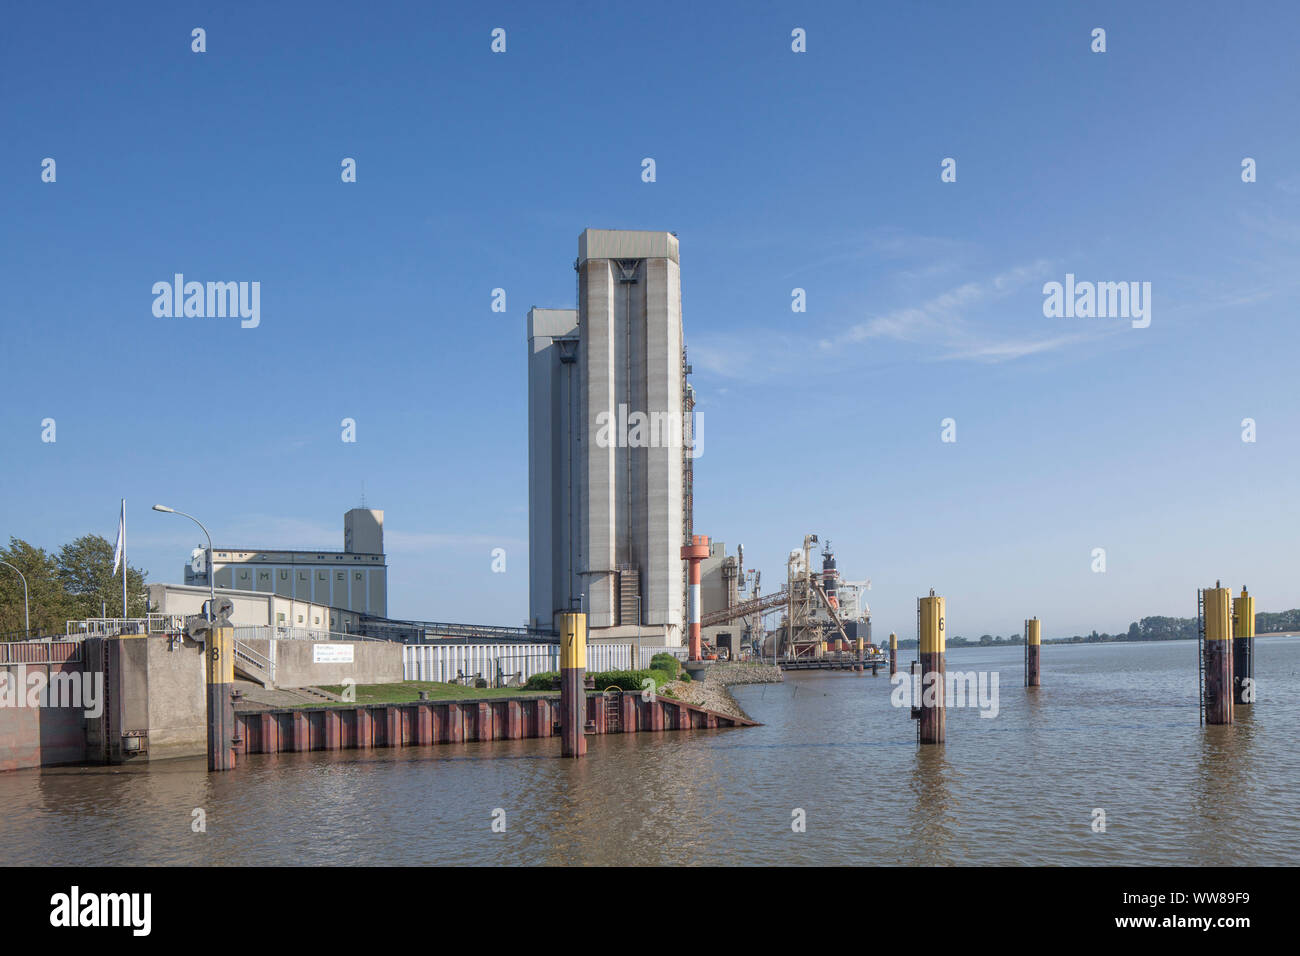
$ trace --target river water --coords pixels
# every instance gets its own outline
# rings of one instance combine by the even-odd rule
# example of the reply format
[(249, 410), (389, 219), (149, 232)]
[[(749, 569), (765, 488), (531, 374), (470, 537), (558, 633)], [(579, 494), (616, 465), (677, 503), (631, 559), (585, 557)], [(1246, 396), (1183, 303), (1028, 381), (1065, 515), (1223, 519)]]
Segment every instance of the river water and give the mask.
[[(998, 716), (984, 719), (977, 709), (949, 709), (946, 746), (919, 748), (907, 709), (893, 707), (888, 678), (837, 673), (788, 675), (785, 684), (736, 687), (736, 698), (764, 727), (593, 737), (584, 760), (558, 759), (559, 739), (348, 752), (250, 756), (232, 773), (208, 775), (203, 760), (163, 761), (135, 768), (58, 768), (0, 773), (0, 864), (303, 864), (1294, 864), (1300, 861), (1300, 742), (1300, 638), (1271, 637), (1255, 642), (1259, 703), (1239, 710), (1235, 727), (1198, 727), (1195, 647), (1192, 642), (1043, 647), (1043, 687), (1023, 688), (1021, 648), (971, 648), (949, 652), (948, 670), (998, 672)], [(195, 810), (203, 810), (206, 832), (194, 832)], [(1105, 814), (1105, 832), (1093, 829), (1098, 809)]]

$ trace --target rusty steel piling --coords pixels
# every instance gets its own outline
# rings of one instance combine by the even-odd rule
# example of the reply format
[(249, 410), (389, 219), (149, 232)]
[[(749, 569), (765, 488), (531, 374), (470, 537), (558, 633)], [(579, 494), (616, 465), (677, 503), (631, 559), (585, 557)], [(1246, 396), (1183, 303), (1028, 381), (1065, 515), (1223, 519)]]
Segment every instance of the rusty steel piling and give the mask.
[(1231, 617), (1231, 594), (1229, 589), (1218, 586), (1217, 581), (1215, 588), (1203, 589), (1204, 641), (1204, 677), (1203, 700), (1205, 723), (1213, 725), (1233, 724), (1234, 720), (1234, 686)]
[(945, 686), (945, 599), (931, 590), (930, 595), (919, 599), (919, 621), (918, 650), (922, 680), (919, 735), (921, 744), (943, 744), (946, 738)]
[(1026, 687), (1039, 687), (1041, 682), (1041, 622), (1035, 617), (1025, 621), (1025, 674), (1024, 679)]
[(582, 613), (564, 613), (559, 616), (561, 648), (561, 698), (560, 702), (561, 752), (563, 757), (582, 757), (587, 749), (584, 730), (586, 721), (586, 615)]
[(227, 621), (215, 622), (211, 630), (206, 632), (206, 644), (204, 649), (207, 721), (207, 754), (209, 771), (227, 771), (235, 768), (235, 752), (234, 748), (235, 722), (233, 691), (234, 687), (234, 649), (233, 628)]
[(1254, 671), (1253, 664), (1254, 656), (1255, 620), (1254, 599), (1243, 585), (1240, 596), (1232, 601), (1233, 623), (1232, 656), (1233, 672), (1233, 696), (1234, 706), (1251, 705), (1255, 699)]

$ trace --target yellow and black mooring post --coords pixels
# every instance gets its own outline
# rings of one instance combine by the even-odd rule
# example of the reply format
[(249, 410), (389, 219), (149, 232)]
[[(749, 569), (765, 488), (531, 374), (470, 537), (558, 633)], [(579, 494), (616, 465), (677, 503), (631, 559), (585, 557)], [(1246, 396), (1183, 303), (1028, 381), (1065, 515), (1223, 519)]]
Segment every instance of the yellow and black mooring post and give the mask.
[(921, 707), (919, 733), (921, 744), (941, 744), (946, 740), (945, 694), (946, 690), (945, 668), (945, 598), (935, 595), (932, 588), (930, 595), (919, 599), (919, 624), (918, 647), (921, 675)]
[(1204, 684), (1203, 693), (1205, 722), (1212, 725), (1232, 724), (1234, 720), (1233, 693), (1234, 687), (1231, 618), (1231, 589), (1220, 587), (1216, 581), (1216, 587), (1203, 590), (1204, 662)]
[(586, 716), (585, 668), (586, 662), (586, 615), (582, 613), (564, 613), (559, 615), (561, 648), (561, 695), (560, 708), (562, 757), (582, 757), (587, 749), (584, 731)]
[(1253, 704), (1255, 697), (1253, 658), (1253, 649), (1255, 633), (1255, 621), (1254, 598), (1247, 593), (1244, 585), (1239, 596), (1233, 600), (1233, 639), (1232, 643), (1234, 706)]
[(896, 632), (889, 635), (889, 651), (890, 655), (889, 664), (889, 674), (891, 678), (897, 673), (897, 663), (898, 645)]
[(1041, 673), (1040, 664), (1041, 640), (1041, 622), (1036, 617), (1025, 621), (1025, 686), (1030, 687), (1040, 686)]
[(212, 622), (211, 629), (207, 631), (204, 649), (207, 702), (207, 744), (208, 766), (210, 771), (232, 770), (235, 766), (234, 738), (235, 718), (232, 692), (234, 688), (234, 650), (233, 627), (223, 615)]

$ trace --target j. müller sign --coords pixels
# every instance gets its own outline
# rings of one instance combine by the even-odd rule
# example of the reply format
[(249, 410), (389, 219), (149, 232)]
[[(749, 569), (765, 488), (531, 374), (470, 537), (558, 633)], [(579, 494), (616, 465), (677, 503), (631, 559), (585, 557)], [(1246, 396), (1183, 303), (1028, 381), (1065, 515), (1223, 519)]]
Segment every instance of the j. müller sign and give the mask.
[(354, 663), (354, 644), (341, 644), (320, 642), (313, 644), (313, 663)]

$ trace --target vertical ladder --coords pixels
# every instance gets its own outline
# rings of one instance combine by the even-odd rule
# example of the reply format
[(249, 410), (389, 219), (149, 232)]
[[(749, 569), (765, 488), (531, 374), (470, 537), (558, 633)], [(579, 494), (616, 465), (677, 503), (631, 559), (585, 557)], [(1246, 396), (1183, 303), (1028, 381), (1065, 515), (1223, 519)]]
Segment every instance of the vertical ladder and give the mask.
[(1204, 675), (1205, 669), (1205, 631), (1204, 600), (1203, 589), (1197, 589), (1197, 634), (1198, 656), (1198, 724), (1204, 725), (1206, 704)]
[(606, 714), (605, 727), (605, 733), (616, 733), (621, 732), (621, 691), (605, 693), (605, 700)]
[[(916, 658), (911, 666), (915, 669), (921, 669), (920, 662), (920, 647), (921, 613), (921, 599), (917, 597), (916, 606), (916, 633), (917, 641)], [(919, 713), (916, 720), (916, 742), (919, 747), (921, 741)], [(921, 693), (923, 696), (925, 674), (922, 668), (921, 673)], [(923, 705), (920, 699), (913, 701), (913, 707), (918, 709)], [(914, 692), (917, 686), (913, 680), (912, 687)]]

